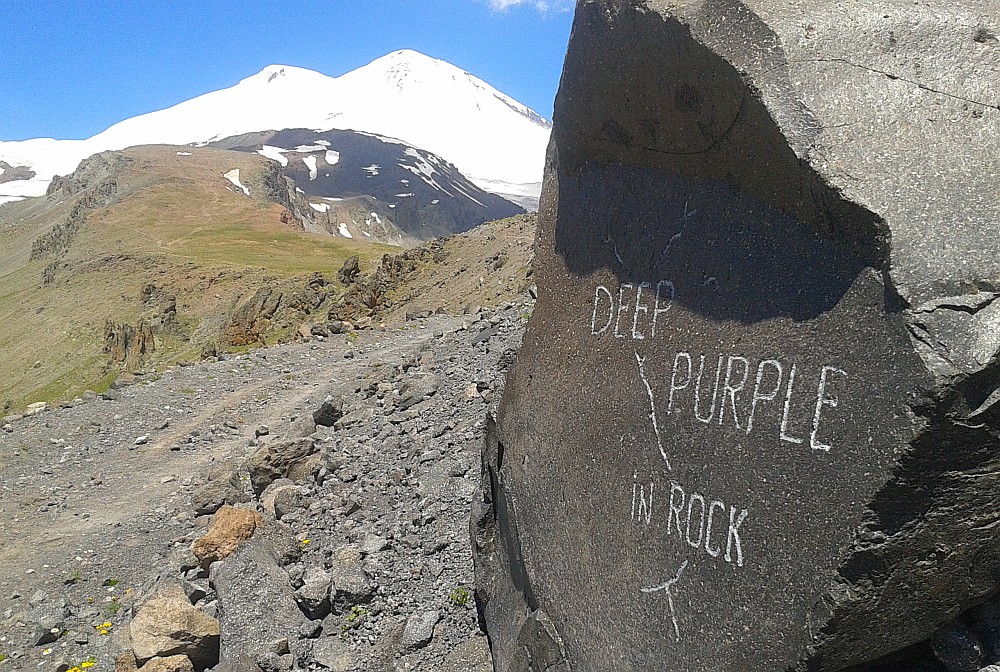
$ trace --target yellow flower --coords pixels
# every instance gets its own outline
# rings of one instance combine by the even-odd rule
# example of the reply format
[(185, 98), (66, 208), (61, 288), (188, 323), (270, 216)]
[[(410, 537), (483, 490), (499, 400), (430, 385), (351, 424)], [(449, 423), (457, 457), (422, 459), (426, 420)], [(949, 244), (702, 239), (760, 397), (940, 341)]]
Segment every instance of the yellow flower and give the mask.
[(88, 660), (81, 663), (80, 667), (84, 669), (92, 667), (95, 665), (95, 661)]

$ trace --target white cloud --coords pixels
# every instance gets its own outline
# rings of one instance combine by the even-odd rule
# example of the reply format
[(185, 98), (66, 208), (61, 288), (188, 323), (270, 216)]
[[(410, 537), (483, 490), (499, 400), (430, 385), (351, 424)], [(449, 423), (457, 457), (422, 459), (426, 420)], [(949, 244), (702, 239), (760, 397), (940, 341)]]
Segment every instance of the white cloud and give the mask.
[(569, 11), (573, 8), (574, 4), (573, 0), (487, 0), (491, 9), (502, 12), (514, 7), (525, 5), (531, 6), (541, 12), (565, 12)]

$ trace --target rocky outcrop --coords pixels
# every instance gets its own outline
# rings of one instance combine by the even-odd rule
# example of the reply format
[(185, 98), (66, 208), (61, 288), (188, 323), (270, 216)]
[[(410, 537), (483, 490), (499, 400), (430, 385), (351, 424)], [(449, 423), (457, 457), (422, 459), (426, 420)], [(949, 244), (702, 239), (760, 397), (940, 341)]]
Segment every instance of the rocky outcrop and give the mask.
[(338, 278), (342, 284), (349, 285), (355, 281), (360, 271), (359, 255), (354, 255), (345, 261), (342, 267), (338, 273)]
[(336, 304), (330, 309), (328, 317), (331, 322), (345, 322), (356, 323), (373, 317), (391, 306), (390, 292), (424, 264), (438, 262), (442, 259), (444, 252), (443, 244), (439, 241), (432, 241), (419, 247), (408, 250), (397, 255), (384, 255), (375, 271), (369, 275), (356, 278)]
[(48, 196), (78, 197), (66, 218), (54, 226), (51, 231), (34, 240), (30, 256), (31, 260), (64, 255), (78, 232), (84, 224), (89, 211), (106, 207), (117, 199), (119, 187), (116, 173), (131, 163), (130, 159), (116, 152), (106, 152), (94, 156), (82, 162), (76, 171), (68, 177), (55, 177), (48, 187)]
[(29, 258), (32, 261), (43, 259), (50, 256), (62, 256), (68, 251), (72, 241), (86, 220), (88, 209), (82, 202), (74, 205), (69, 214), (64, 220), (58, 223), (47, 233), (36, 239), (33, 243)]
[(226, 344), (235, 346), (252, 345), (263, 345), (265, 332), (271, 319), (281, 305), (283, 295), (270, 287), (266, 286), (258, 289), (251, 298), (237, 307), (222, 330), (221, 336)]
[(539, 299), (484, 453), (484, 501), (474, 520), (477, 574), (498, 672), (553, 669), (799, 670), (975, 668), (988, 662), (980, 605), (1000, 592), (1000, 553), (995, 498), (1000, 482), (1000, 342), (996, 339), (1000, 250), (995, 233), (1000, 100), (991, 74), (1000, 68), (1000, 51), (975, 38), (1000, 17), (993, 3), (971, 6), (863, 2), (846, 5), (816, 2), (579, 2), (558, 98), (540, 211), (535, 269)]
[[(51, 230), (37, 238), (33, 243), (29, 257), (31, 261), (55, 257), (57, 259), (66, 255), (74, 239), (86, 222), (89, 213), (94, 210), (107, 207), (118, 198), (119, 186), (117, 172), (130, 164), (132, 160), (116, 152), (104, 152), (83, 161), (74, 173), (67, 177), (56, 176), (48, 187), (47, 196), (77, 197), (66, 218), (54, 225)], [(59, 268), (58, 263), (54, 261), (43, 270), (43, 286), (52, 283)]]
[(230, 314), (220, 333), (222, 343), (232, 346), (263, 345), (268, 337), (272, 337), (281, 330), (275, 327), (283, 321), (298, 321), (311, 315), (327, 303), (331, 293), (327, 282), (320, 273), (314, 273), (304, 282), (269, 283), (257, 289), (252, 296), (238, 304)]
[(99, 204), (108, 205), (113, 201), (117, 192), (117, 173), (134, 164), (133, 159), (118, 151), (108, 151), (96, 154), (82, 161), (74, 172), (67, 176), (55, 176), (46, 190), (46, 196), (70, 197), (89, 192), (93, 194), (87, 200), (88, 207), (104, 207)]
[(143, 321), (134, 327), (128, 324), (119, 324), (109, 320), (105, 323), (104, 336), (104, 345), (103, 352), (108, 355), (113, 363), (123, 365), (126, 371), (132, 371), (141, 367), (144, 356), (155, 351), (155, 339), (150, 325)]
[(36, 173), (27, 166), (13, 166), (4, 161), (0, 161), (0, 184), (16, 181), (29, 180), (35, 177)]

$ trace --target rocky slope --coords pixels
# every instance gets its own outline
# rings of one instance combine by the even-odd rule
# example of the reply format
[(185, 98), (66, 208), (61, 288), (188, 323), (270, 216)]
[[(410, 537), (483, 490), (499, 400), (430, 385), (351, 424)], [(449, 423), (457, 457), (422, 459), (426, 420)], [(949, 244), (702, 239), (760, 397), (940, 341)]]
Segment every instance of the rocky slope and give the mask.
[[(221, 624), (222, 669), (253, 669), (236, 651), (252, 656), (261, 669), (418, 670), (490, 669), (472, 598), (473, 575), (468, 537), (468, 511), (477, 485), (482, 427), (519, 342), (530, 299), (523, 296), (494, 312), (414, 320), (394, 329), (302, 342), (171, 370), (158, 379), (81, 398), (62, 408), (5, 420), (0, 438), (0, 516), (5, 522), (0, 545), (0, 592), (6, 605), (0, 616), (2, 669), (65, 669), (93, 658), (95, 670), (114, 669), (114, 659), (134, 649), (141, 664), (154, 653), (184, 652), (201, 670), (218, 664), (219, 640), (211, 637), (213, 618)], [(229, 501), (262, 528), (239, 552), (215, 565), (192, 556), (218, 508)], [(192, 640), (182, 646), (162, 642), (144, 621), (168, 622), (179, 591), (191, 607), (184, 623), (207, 622), (207, 630), (172, 636)]]
[[(498, 222), (382, 260), (379, 271), (354, 276), (339, 308), (303, 327), (301, 341), (134, 376), (101, 394), (89, 392), (55, 409), (42, 404), (0, 421), (0, 654), (0, 669), (132, 669), (133, 655), (141, 669), (310, 670), (489, 670), (489, 656), (475, 607), (467, 513), (478, 486), (479, 454), (486, 413), (497, 399), (533, 302), (528, 288), (533, 217)], [(252, 533), (251, 539), (225, 560), (235, 541)], [(351, 312), (355, 323), (340, 321), (336, 310)], [(377, 295), (372, 308), (359, 299)]]

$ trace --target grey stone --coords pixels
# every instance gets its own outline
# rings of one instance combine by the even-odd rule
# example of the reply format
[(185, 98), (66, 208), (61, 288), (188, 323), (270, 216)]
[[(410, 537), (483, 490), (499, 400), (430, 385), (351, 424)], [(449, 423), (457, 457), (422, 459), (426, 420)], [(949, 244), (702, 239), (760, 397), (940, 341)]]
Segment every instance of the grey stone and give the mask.
[(493, 665), (488, 640), (484, 637), (474, 637), (453, 648), (446, 656), (441, 667), (441, 672), (493, 672)]
[(360, 551), (352, 546), (344, 546), (335, 552), (330, 569), (330, 574), (332, 581), (330, 592), (331, 606), (336, 613), (342, 613), (349, 612), (351, 607), (371, 601), (375, 591), (375, 587), (362, 564)]
[(434, 374), (419, 374), (408, 378), (400, 385), (399, 391), (400, 395), (397, 407), (399, 411), (404, 411), (420, 402), (425, 400), (434, 395), (440, 387), (440, 381)]
[(988, 661), (992, 663), (1000, 663), (1000, 598), (996, 598), (980, 606), (976, 611), (976, 617), (979, 637), (983, 643)]
[(287, 638), (288, 634), (296, 632), (307, 621), (295, 601), (288, 576), (280, 565), (280, 550), (267, 535), (255, 535), (224, 561), (215, 578), (215, 585), (218, 595), (218, 610), (222, 641), (220, 652), (220, 662), (235, 667), (242, 657), (252, 660), (276, 650), (272, 643)]
[(343, 430), (348, 429), (369, 421), (377, 414), (376, 408), (369, 406), (365, 406), (354, 409), (347, 413), (335, 423), (336, 430)]
[(329, 597), (331, 582), (331, 578), (329, 574), (321, 569), (314, 567), (308, 567), (302, 577), (303, 585), (295, 591), (295, 598), (304, 613), (311, 620), (323, 619), (330, 611), (330, 604)]
[(199, 568), (201, 564), (199, 559), (194, 555), (190, 544), (182, 544), (171, 550), (167, 563), (168, 567), (182, 574), (193, 569)]
[(311, 621), (300, 626), (298, 633), (301, 638), (308, 639), (314, 639), (320, 636), (322, 632), (322, 621)]
[(43, 591), (39, 589), (34, 592), (29, 598), (28, 602), (29, 606), (33, 607), (37, 607), (49, 600), (48, 595)]
[(251, 499), (244, 491), (240, 478), (240, 471), (231, 466), (216, 470), (209, 475), (209, 480), (194, 490), (191, 496), (191, 505), (197, 515), (213, 514), (225, 504), (233, 505), (247, 502)]
[(40, 618), (35, 624), (34, 629), (33, 643), (37, 646), (43, 646), (57, 641), (61, 636), (63, 632), (63, 624), (61, 620), (48, 616)]
[(401, 645), (404, 650), (411, 651), (427, 645), (432, 640), (434, 633), (434, 628), (440, 619), (440, 613), (436, 610), (432, 610), (413, 615), (408, 618), (402, 636)]
[(346, 672), (353, 666), (353, 658), (350, 648), (347, 643), (336, 637), (324, 637), (314, 643), (312, 652), (315, 662), (327, 669), (337, 672)]
[(984, 663), (984, 654), (982, 645), (975, 633), (962, 623), (954, 623), (939, 630), (931, 640), (931, 647), (939, 661), (951, 672), (978, 672)]
[(179, 583), (187, 598), (192, 604), (199, 602), (209, 594), (209, 590), (203, 585), (198, 584), (183, 578), (179, 578), (175, 580)]
[(534, 273), (539, 295), (484, 451), (483, 498), (473, 520), (477, 578), (498, 672), (527, 669), (838, 670), (866, 664), (930, 638), (944, 624), (1000, 589), (1000, 539), (995, 530), (1000, 457), (994, 437), (1000, 428), (1000, 239), (996, 234), (1000, 136), (999, 50), (973, 38), (983, 25), (1000, 22), (997, 3), (916, 5), (892, 1), (609, 2), (582, 0), (578, 5), (555, 112), (540, 209)]
[(286, 488), (281, 490), (275, 494), (273, 505), (275, 518), (280, 519), (287, 515), (305, 507), (307, 503), (301, 491), (297, 488)]
[(312, 414), (312, 418), (315, 424), (320, 426), (331, 427), (343, 416), (343, 402), (342, 398), (336, 398), (328, 397), (316, 411)]

